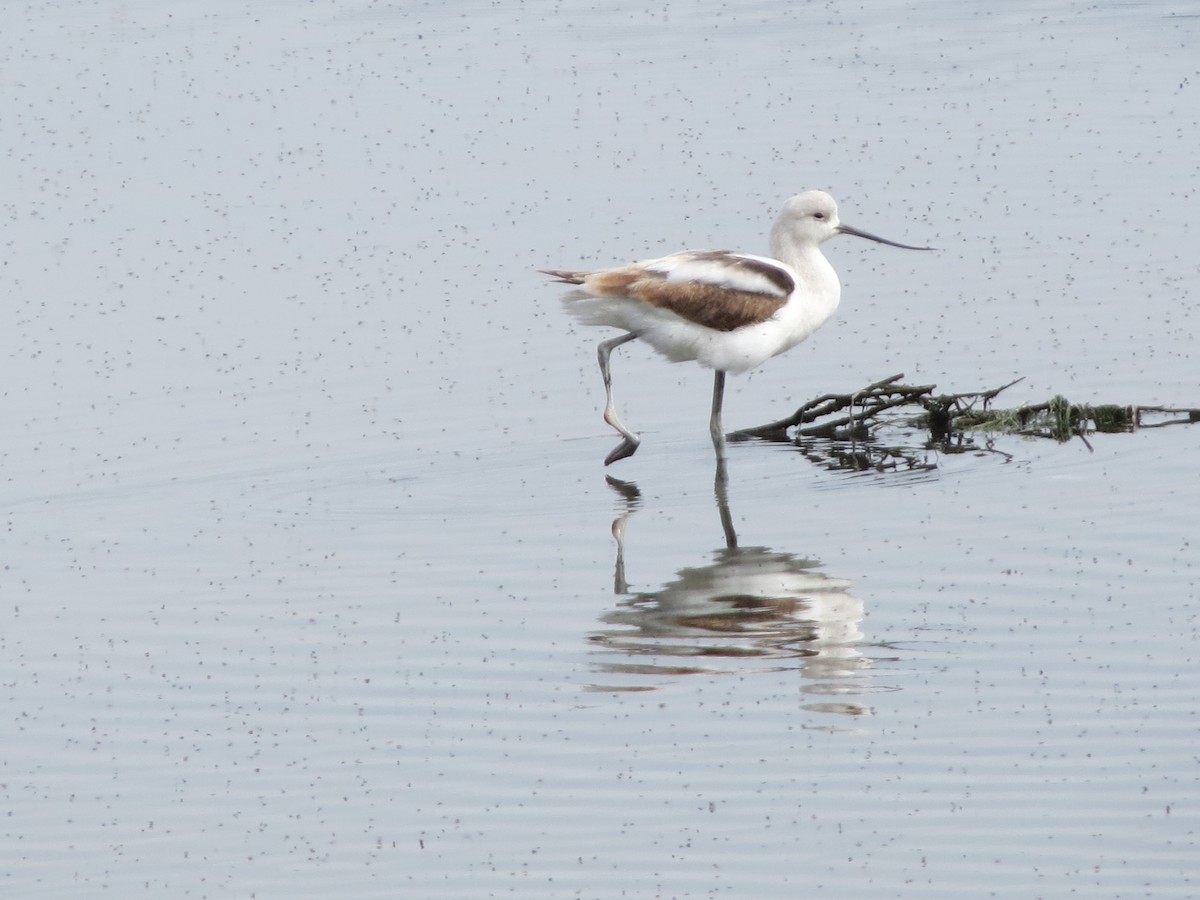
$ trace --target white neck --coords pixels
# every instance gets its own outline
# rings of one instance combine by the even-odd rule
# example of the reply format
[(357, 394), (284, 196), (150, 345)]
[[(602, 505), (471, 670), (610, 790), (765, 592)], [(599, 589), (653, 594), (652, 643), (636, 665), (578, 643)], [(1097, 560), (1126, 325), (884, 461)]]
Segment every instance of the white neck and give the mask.
[(840, 284), (837, 274), (817, 245), (810, 242), (799, 243), (782, 223), (776, 222), (770, 234), (771, 256), (793, 269), (808, 292), (816, 294), (832, 294), (834, 307), (840, 292)]
[(770, 234), (771, 255), (794, 270), (798, 280), (796, 296), (799, 302), (788, 304), (790, 315), (795, 316), (797, 324), (797, 341), (818, 328), (834, 313), (840, 301), (840, 281), (835, 271), (816, 243), (798, 241), (784, 223), (776, 222)]

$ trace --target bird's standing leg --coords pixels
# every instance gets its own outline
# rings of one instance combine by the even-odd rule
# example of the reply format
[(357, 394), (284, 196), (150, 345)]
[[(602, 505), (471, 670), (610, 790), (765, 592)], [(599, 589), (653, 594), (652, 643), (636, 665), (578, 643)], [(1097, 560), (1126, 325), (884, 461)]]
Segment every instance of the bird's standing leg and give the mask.
[(717, 370), (714, 376), (714, 385), (712, 403), (712, 409), (710, 421), (710, 431), (718, 460), (723, 460), (725, 456), (725, 437), (721, 420), (721, 416), (725, 378), (725, 371)]
[(601, 343), (598, 348), (598, 358), (606, 392), (606, 404), (603, 416), (605, 422), (619, 432), (625, 439), (605, 458), (605, 465), (609, 465), (617, 461), (633, 455), (639, 446), (640, 437), (628, 430), (620, 420), (614, 403), (609, 359), (612, 351), (621, 345), (636, 338), (636, 334), (628, 333)]

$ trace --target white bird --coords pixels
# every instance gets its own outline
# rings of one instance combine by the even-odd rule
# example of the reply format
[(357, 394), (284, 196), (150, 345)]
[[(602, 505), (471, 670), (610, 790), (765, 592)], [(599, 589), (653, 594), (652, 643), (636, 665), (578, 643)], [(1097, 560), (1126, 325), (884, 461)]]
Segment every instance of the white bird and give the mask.
[(617, 327), (627, 333), (600, 343), (597, 353), (606, 391), (605, 421), (622, 435), (623, 441), (605, 459), (607, 465), (634, 454), (641, 439), (623, 425), (615, 409), (609, 359), (614, 348), (639, 337), (673, 362), (696, 361), (715, 370), (710, 431), (719, 458), (724, 453), (721, 411), (726, 373), (740, 374), (797, 345), (827, 321), (839, 305), (841, 289), (837, 274), (819, 247), (837, 234), (849, 234), (903, 249), (928, 250), (891, 241), (841, 223), (834, 198), (822, 191), (810, 191), (788, 198), (770, 231), (771, 258), (727, 251), (693, 250), (600, 271), (539, 270), (560, 282), (581, 287), (564, 298), (569, 311), (584, 324)]

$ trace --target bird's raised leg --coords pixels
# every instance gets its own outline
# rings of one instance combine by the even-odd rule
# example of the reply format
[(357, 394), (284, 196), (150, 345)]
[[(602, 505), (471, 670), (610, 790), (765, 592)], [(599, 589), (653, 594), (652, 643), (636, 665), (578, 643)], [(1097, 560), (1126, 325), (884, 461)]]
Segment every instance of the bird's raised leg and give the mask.
[(628, 430), (620, 420), (614, 403), (609, 359), (612, 351), (621, 345), (636, 338), (636, 334), (628, 333), (601, 343), (598, 348), (598, 358), (606, 392), (606, 404), (603, 416), (605, 422), (619, 432), (624, 438), (623, 442), (611, 451), (604, 461), (606, 466), (632, 455), (636, 452), (640, 442), (640, 437)]
[(714, 385), (712, 403), (712, 409), (710, 421), (710, 431), (718, 460), (723, 460), (725, 456), (725, 437), (721, 420), (721, 415), (723, 400), (723, 393), (725, 381), (725, 371), (717, 370), (714, 376)]

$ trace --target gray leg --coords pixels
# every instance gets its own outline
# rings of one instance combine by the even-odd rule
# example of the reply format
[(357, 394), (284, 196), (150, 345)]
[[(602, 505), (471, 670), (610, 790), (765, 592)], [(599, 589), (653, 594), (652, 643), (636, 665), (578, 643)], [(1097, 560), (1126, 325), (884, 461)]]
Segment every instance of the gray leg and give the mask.
[(606, 404), (603, 417), (606, 422), (623, 436), (624, 440), (605, 458), (605, 466), (617, 461), (633, 455), (641, 442), (639, 436), (628, 430), (620, 420), (614, 403), (609, 359), (612, 351), (621, 345), (635, 339), (637, 335), (628, 333), (601, 343), (598, 348), (598, 358), (606, 392)]
[(723, 460), (725, 456), (725, 438), (721, 420), (721, 416), (725, 378), (725, 371), (717, 370), (714, 376), (714, 385), (712, 403), (712, 409), (710, 421), (710, 431), (718, 460)]

